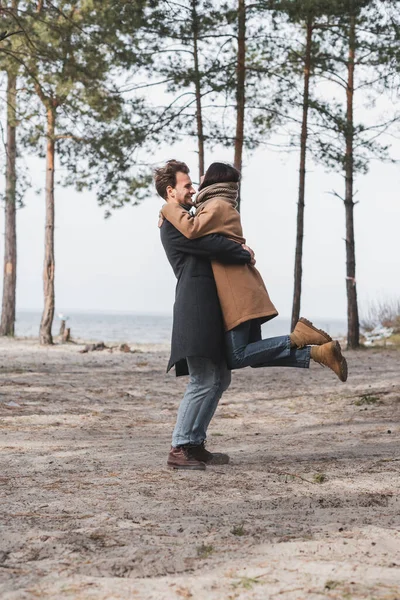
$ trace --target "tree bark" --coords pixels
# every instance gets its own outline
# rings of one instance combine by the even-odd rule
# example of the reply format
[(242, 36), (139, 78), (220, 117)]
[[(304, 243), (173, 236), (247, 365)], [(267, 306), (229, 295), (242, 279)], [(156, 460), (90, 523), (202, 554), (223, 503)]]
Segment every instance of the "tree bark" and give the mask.
[(354, 229), (354, 215), (353, 184), (354, 160), (353, 154), (354, 132), (353, 110), (354, 90), (355, 51), (356, 43), (356, 18), (353, 14), (350, 18), (349, 35), (349, 47), (347, 68), (348, 72), (347, 87), (346, 92), (347, 98), (346, 121), (346, 143), (345, 166), (345, 194), (346, 236), (346, 281), (347, 299), (348, 329), (347, 342), (348, 348), (359, 348), (359, 321), (357, 297), (356, 278), (355, 242)]
[(43, 345), (48, 345), (53, 343), (52, 332), (52, 325), (54, 316), (55, 302), (54, 277), (55, 271), (54, 246), (54, 171), (55, 149), (55, 123), (56, 111), (54, 107), (48, 105), (47, 110), (47, 143), (46, 166), (46, 190), (45, 194), (46, 200), (45, 248), (44, 269), (43, 275), (44, 293), (44, 307), (40, 327), (40, 343)]
[(198, 25), (197, 4), (197, 0), (192, 0), (191, 4), (192, 6), (192, 21), (193, 43), (194, 71), (195, 87), (196, 109), (197, 138), (198, 144), (199, 174), (199, 183), (205, 171), (204, 136), (201, 97), (201, 78), (199, 66), (198, 41)]
[[(242, 158), (244, 138), (245, 95), (245, 70), (246, 66), (245, 62), (246, 40), (246, 11), (245, 0), (238, 0), (238, 39), (237, 60), (236, 73), (237, 77), (236, 92), (236, 130), (234, 152), (234, 165), (241, 173), (242, 165)], [(239, 187), (238, 206), (239, 211), (240, 207), (241, 196)]]
[(308, 131), (309, 89), (311, 62), (311, 51), (313, 28), (313, 18), (309, 16), (306, 29), (306, 42), (304, 66), (303, 112), (302, 117), (300, 148), (299, 182), (298, 201), (296, 242), (294, 276), (294, 288), (291, 323), (291, 330), (293, 331), (300, 315), (302, 283), (302, 266), (303, 248), (304, 226), (305, 190), (306, 168), (306, 156)]
[(1, 316), (0, 335), (5, 336), (14, 336), (15, 328), (16, 296), (16, 276), (17, 258), (16, 235), (16, 96), (17, 76), (11, 72), (7, 72), (7, 128), (6, 161), (5, 218), (4, 274), (3, 281), (2, 312)]

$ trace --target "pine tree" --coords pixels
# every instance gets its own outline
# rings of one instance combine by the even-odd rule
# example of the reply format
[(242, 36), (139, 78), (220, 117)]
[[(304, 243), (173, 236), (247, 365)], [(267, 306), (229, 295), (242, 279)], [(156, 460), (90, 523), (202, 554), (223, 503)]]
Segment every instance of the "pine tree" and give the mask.
[(399, 49), (397, 14), (395, 2), (373, 2), (366, 0), (342, 0), (342, 14), (337, 18), (336, 25), (330, 29), (329, 52), (334, 65), (329, 77), (330, 81), (336, 83), (345, 94), (345, 103), (335, 100), (320, 102), (317, 111), (320, 127), (319, 136), (315, 141), (317, 150), (316, 155), (327, 167), (334, 169), (341, 168), (345, 178), (345, 190), (343, 196), (336, 192), (333, 193), (343, 200), (345, 210), (346, 232), (345, 242), (346, 248), (346, 283), (348, 324), (347, 341), (349, 348), (359, 348), (359, 322), (356, 273), (356, 259), (354, 225), (354, 208), (357, 203), (354, 199), (354, 180), (356, 173), (367, 173), (371, 156), (377, 156), (382, 159), (389, 159), (389, 145), (378, 140), (400, 116), (395, 112), (382, 122), (376, 122), (370, 127), (356, 121), (355, 95), (361, 90), (369, 94), (370, 98), (391, 86), (397, 71), (393, 58), (398, 55)]
[(4, 253), (3, 290), (0, 335), (5, 336), (14, 336), (15, 330), (16, 300), (17, 254), (16, 221), (16, 129), (17, 74), (9, 67), (6, 72), (7, 82), (6, 102), (7, 106), (7, 131), (6, 154), (6, 175), (5, 198), (5, 220)]
[[(262, 2), (248, 3), (244, 0), (232, 0), (223, 5), (224, 17), (231, 30), (230, 41), (226, 46), (222, 68), (222, 76), (224, 101), (221, 107), (223, 116), (214, 127), (214, 137), (226, 147), (233, 148), (233, 164), (243, 174), (243, 158), (245, 150), (253, 150), (266, 143), (275, 126), (279, 125), (282, 116), (281, 112), (283, 100), (274, 79), (280, 67), (280, 48), (272, 14), (272, 2)], [(242, 198), (239, 193), (238, 210), (240, 210)]]
[(196, 139), (198, 158), (198, 179), (200, 180), (205, 170), (205, 155), (207, 143), (212, 145), (211, 122), (215, 113), (217, 97), (221, 89), (221, 58), (224, 54), (224, 46), (232, 33), (226, 31), (226, 25), (223, 21), (223, 13), (208, 0), (184, 0), (180, 3), (167, 1), (158, 2), (148, 15), (146, 21), (146, 28), (153, 55), (156, 59), (150, 64), (148, 73), (150, 80), (156, 75), (160, 76), (161, 85), (166, 84), (167, 98), (172, 97), (171, 101), (159, 107), (158, 129), (167, 138), (172, 137), (176, 140), (188, 135)]
[[(246, 82), (246, 7), (245, 0), (238, 0), (237, 11), (237, 53), (236, 76), (236, 127), (234, 149), (234, 166), (240, 173), (242, 170), (243, 152), (245, 129)], [(239, 192), (238, 205), (238, 211), (240, 209), (241, 196)]]
[[(283, 110), (286, 116), (285, 120), (293, 121), (293, 112), (297, 110), (302, 113), (299, 119), (299, 180), (297, 209), (293, 299), (292, 306), (291, 327), (293, 330), (300, 316), (303, 267), (303, 250), (307, 152), (309, 141), (309, 123), (310, 113), (314, 107), (313, 96), (310, 90), (311, 80), (322, 75), (331, 69), (331, 62), (322, 48), (325, 32), (329, 30), (338, 14), (342, 12), (342, 3), (331, 0), (278, 0), (272, 4), (275, 12), (280, 23), (285, 20), (292, 25), (293, 35), (288, 37), (288, 42), (283, 45), (283, 64), (280, 73), (278, 85), (286, 100)], [(297, 41), (298, 35), (295, 29), (301, 28), (303, 39)], [(300, 90), (300, 76), (302, 81)]]
[(44, 0), (35, 5), (22, 2), (14, 16), (21, 25), (25, 39), (24, 50), (14, 57), (21, 70), (21, 74), (36, 93), (39, 103), (30, 133), (25, 137), (25, 144), (37, 148), (46, 139), (46, 178), (45, 187), (46, 209), (44, 272), (44, 307), (40, 328), (40, 343), (52, 344), (51, 330), (55, 305), (54, 280), (55, 270), (54, 234), (55, 204), (54, 200), (56, 155), (68, 174), (63, 184), (73, 184), (79, 189), (96, 189), (99, 203), (114, 208), (129, 202), (140, 200), (150, 181), (149, 175), (134, 172), (135, 152), (148, 135), (148, 116), (141, 101), (122, 97), (115, 82), (116, 78), (139, 62), (135, 35), (142, 24), (144, 3), (124, 1), (117, 6), (112, 2), (104, 1), (93, 10), (92, 4), (76, 0), (72, 3), (61, 0), (54, 2)]
[(19, 50), (20, 43), (19, 32), (15, 27), (14, 20), (9, 16), (8, 11), (15, 12), (18, 7), (18, 0), (11, 0), (10, 4), (5, 2), (1, 8), (3, 26), (7, 28), (0, 36), (0, 68), (5, 73), (7, 85), (6, 96), (6, 157), (4, 210), (5, 216), (3, 286), (0, 336), (14, 336), (15, 330), (16, 306), (17, 256), (16, 210), (17, 206), (17, 175), (16, 171), (17, 151), (16, 131), (17, 127), (17, 90), (18, 64), (10, 57)]

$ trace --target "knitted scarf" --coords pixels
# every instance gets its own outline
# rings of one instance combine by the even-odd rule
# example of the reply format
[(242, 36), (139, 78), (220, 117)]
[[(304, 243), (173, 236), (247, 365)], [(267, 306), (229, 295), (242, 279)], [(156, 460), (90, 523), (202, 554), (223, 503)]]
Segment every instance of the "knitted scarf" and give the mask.
[(237, 207), (238, 190), (239, 188), (238, 183), (232, 182), (225, 183), (217, 183), (206, 187), (199, 192), (196, 198), (195, 202), (195, 206), (198, 207), (206, 201), (212, 199), (216, 198), (227, 201), (235, 208)]

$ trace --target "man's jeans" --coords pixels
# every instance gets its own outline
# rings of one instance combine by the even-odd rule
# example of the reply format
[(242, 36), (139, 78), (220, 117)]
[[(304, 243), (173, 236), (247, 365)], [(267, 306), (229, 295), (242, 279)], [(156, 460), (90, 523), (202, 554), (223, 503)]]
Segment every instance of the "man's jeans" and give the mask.
[(230, 369), (237, 369), (249, 366), (254, 367), (273, 367), (277, 366), (307, 368), (309, 367), (310, 359), (310, 346), (301, 349), (291, 348), (291, 341), (289, 336), (282, 336), (264, 339), (261, 339), (261, 328), (258, 322), (254, 320), (243, 323), (226, 333), (227, 364)]
[(231, 374), (224, 361), (218, 365), (209, 359), (201, 357), (187, 357), (190, 379), (183, 398), (179, 407), (176, 424), (173, 434), (172, 447), (188, 444), (201, 444), (206, 438), (207, 429), (223, 393), (229, 387), (231, 380)]

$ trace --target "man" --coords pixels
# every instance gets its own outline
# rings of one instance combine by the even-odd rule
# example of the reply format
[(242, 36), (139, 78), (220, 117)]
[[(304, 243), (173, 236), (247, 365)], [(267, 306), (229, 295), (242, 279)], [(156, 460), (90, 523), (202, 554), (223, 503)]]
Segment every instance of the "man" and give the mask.
[[(215, 233), (195, 240), (187, 239), (165, 219), (160, 226), (161, 240), (167, 256), (177, 279), (170, 358), (167, 370), (175, 366), (177, 376), (189, 374), (189, 382), (179, 408), (167, 464), (170, 468), (181, 469), (204, 470), (207, 464), (225, 464), (229, 462), (229, 455), (208, 452), (205, 447), (207, 429), (223, 393), (229, 386), (232, 377), (225, 362), (224, 333), (222, 315), (210, 261), (215, 260), (228, 264), (238, 264), (255, 263), (253, 250)], [(195, 193), (186, 163), (170, 159), (165, 166), (155, 170), (155, 185), (158, 193), (167, 203), (174, 202), (189, 210), (192, 205), (192, 197)]]

